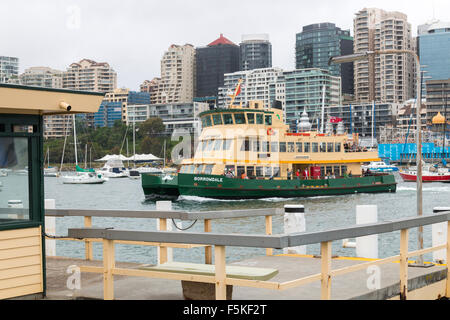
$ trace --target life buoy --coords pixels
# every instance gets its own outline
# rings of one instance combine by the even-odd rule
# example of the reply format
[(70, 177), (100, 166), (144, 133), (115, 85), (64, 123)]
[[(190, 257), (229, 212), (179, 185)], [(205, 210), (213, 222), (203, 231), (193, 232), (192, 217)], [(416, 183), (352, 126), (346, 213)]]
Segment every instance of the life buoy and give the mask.
[(267, 131), (267, 135), (273, 135), (274, 134), (274, 130), (272, 128), (268, 128)]

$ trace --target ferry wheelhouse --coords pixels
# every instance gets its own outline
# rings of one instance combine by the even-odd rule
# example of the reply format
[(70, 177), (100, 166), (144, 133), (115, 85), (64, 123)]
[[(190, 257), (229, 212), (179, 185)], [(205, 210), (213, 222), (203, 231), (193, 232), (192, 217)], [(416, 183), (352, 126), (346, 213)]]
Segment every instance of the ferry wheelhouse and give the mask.
[[(359, 150), (357, 136), (349, 138), (347, 134), (325, 133), (314, 132), (307, 121), (300, 123), (301, 132), (290, 132), (288, 126), (283, 121), (283, 110), (275, 108), (264, 109), (262, 101), (252, 101), (245, 107), (231, 105), (229, 108), (208, 110), (200, 114), (202, 129), (194, 157), (183, 161), (179, 172), (175, 175), (142, 174), (142, 185), (146, 199), (159, 198), (172, 198), (184, 195), (223, 199), (235, 199), (281, 197), (299, 197), (380, 192), (396, 192), (396, 183), (393, 175), (383, 174), (364, 176), (360, 166), (367, 163), (380, 160), (376, 151)], [(308, 120), (305, 111), (301, 120)]]

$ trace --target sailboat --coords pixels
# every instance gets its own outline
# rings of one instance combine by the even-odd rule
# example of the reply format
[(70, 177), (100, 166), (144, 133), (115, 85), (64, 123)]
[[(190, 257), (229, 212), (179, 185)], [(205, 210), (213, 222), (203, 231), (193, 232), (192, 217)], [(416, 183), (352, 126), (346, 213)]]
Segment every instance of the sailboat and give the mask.
[(76, 130), (75, 121), (75, 115), (73, 115), (74, 139), (75, 154), (76, 170), (76, 175), (63, 176), (63, 184), (100, 184), (106, 181), (102, 174), (96, 173), (94, 169), (85, 169), (81, 168), (78, 164), (77, 151)]
[[(52, 167), (50, 166), (49, 155), (49, 148), (47, 148), (46, 158), (47, 162), (47, 168), (44, 168), (44, 176), (47, 177), (58, 177), (59, 175), (59, 173), (56, 167)], [(45, 163), (45, 158), (44, 161)]]

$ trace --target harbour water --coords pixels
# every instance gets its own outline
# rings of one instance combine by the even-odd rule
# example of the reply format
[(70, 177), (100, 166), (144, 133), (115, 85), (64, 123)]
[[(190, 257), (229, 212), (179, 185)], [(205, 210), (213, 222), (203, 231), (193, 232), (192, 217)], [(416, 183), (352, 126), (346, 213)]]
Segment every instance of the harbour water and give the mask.
[[(302, 204), (305, 208), (306, 232), (321, 231), (347, 227), (356, 224), (356, 205), (378, 205), (378, 221), (387, 221), (416, 216), (416, 183), (403, 183), (396, 172), (397, 193), (364, 194), (290, 199), (274, 198), (259, 200), (220, 200), (192, 197), (182, 197), (172, 203), (173, 209), (191, 211), (231, 210), (253, 208), (281, 208), (286, 204)], [(126, 178), (112, 179), (100, 185), (77, 185), (63, 184), (60, 178), (45, 177), (45, 199), (56, 199), (56, 208), (67, 209), (91, 209), (154, 210), (157, 203), (145, 201), (140, 181)], [(227, 219), (212, 220), (212, 232), (227, 233), (264, 234), (264, 217), (253, 217), (251, 218)], [(434, 207), (441, 206), (450, 206), (450, 184), (441, 183), (423, 184), (423, 215), (431, 215)], [(118, 218), (101, 218), (93, 217), (93, 227), (112, 227), (118, 229), (156, 231), (156, 219)], [(156, 263), (157, 257), (156, 248), (149, 246), (118, 245), (116, 249), (116, 261)], [(399, 232), (379, 235), (379, 258), (399, 254)], [(84, 243), (71, 241), (57, 241), (56, 255), (84, 258)], [(204, 248), (173, 249), (174, 259), (178, 261), (195, 262), (203, 261)], [(227, 262), (235, 261), (257, 255), (264, 255), (266, 250), (257, 248), (227, 248)], [(83, 227), (83, 217), (56, 218), (57, 235), (66, 235), (68, 228)], [(178, 227), (189, 228), (186, 232), (203, 232), (203, 221), (184, 221), (176, 220)], [(333, 255), (346, 256), (355, 256), (355, 248), (343, 248), (342, 243), (335, 241), (333, 245)], [(273, 218), (273, 234), (283, 233), (283, 216)], [(431, 247), (431, 226), (424, 226), (424, 247)], [(417, 229), (411, 229), (409, 249), (414, 251), (417, 247)], [(102, 251), (101, 244), (94, 244), (94, 259), (101, 259)], [(319, 244), (307, 246), (307, 254), (319, 254)], [(431, 261), (431, 253), (424, 256), (425, 261)], [(282, 250), (274, 250), (274, 254), (282, 253)]]

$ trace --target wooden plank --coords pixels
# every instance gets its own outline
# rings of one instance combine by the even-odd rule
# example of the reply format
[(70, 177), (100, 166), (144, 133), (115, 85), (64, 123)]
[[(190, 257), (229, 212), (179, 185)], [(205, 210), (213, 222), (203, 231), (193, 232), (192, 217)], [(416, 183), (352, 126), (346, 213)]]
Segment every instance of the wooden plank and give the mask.
[(332, 243), (331, 240), (327, 242), (321, 242), (321, 300), (329, 300), (331, 297), (331, 277), (330, 273), (331, 269)]
[(32, 284), (34, 285), (30, 285), (21, 287), (10, 288), (4, 289), (0, 289), (0, 299), (5, 299), (23, 296), (37, 293), (41, 293), (43, 292), (42, 287), (40, 284)]
[[(164, 246), (160, 246), (159, 249), (159, 263), (162, 264), (168, 261), (168, 248)], [(159, 218), (159, 231), (167, 231), (167, 219), (163, 218)]]
[(335, 276), (341, 275), (361, 270), (373, 265), (379, 265), (392, 262), (398, 261), (400, 258), (399, 254), (398, 256), (394, 256), (387, 258), (374, 261), (371, 261), (354, 265), (338, 269), (332, 270), (330, 272), (330, 276), (334, 277)]
[[(189, 249), (199, 247), (205, 247), (209, 245), (199, 244), (191, 244), (175, 243), (153, 242), (140, 241), (124, 240), (115, 240), (115, 244), (139, 245), (148, 246), (162, 246), (176, 248), (180, 248)], [(86, 239), (81, 239), (66, 237), (62, 237), (64, 238), (59, 238), (55, 240), (70, 241), (80, 241), (84, 242), (85, 240)], [(90, 238), (89, 241), (92, 242), (102, 242), (104, 238)]]
[(36, 274), (41, 274), (42, 272), (41, 264), (35, 264), (37, 265), (33, 265), (15, 268), (10, 269), (0, 270), (0, 280), (16, 277), (31, 275)]
[(185, 274), (169, 272), (156, 271), (142, 270), (135, 269), (113, 268), (113, 275), (122, 275), (142, 277), (156, 278), (160, 278), (174, 280), (184, 280), (198, 282), (213, 283), (217, 282), (214, 276), (195, 275), (189, 274)]
[(407, 288), (408, 273), (408, 229), (402, 229), (400, 235), (400, 298), (401, 300), (405, 300), (407, 299), (408, 287)]
[(420, 255), (421, 255), (432, 252), (438, 250), (445, 249), (446, 247), (445, 243), (444, 245), (441, 245), (433, 247), (423, 249), (419, 250), (411, 251), (408, 253), (408, 258), (413, 257)]
[(34, 274), (36, 275), (31, 275), (19, 277), (0, 280), (0, 289), (12, 288), (24, 286), (29, 285), (40, 284), (41, 282), (41, 275), (39, 274)]
[(105, 239), (103, 241), (103, 265), (104, 271), (103, 278), (104, 296), (104, 300), (114, 300), (114, 277), (111, 270), (115, 267), (115, 258), (114, 241)]
[[(265, 223), (266, 231), (266, 235), (272, 235), (272, 231), (273, 225), (272, 220), (272, 216), (265, 216)], [(273, 249), (271, 248), (266, 248), (266, 255), (270, 256), (273, 255)]]
[(85, 266), (80, 266), (80, 272), (97, 273), (104, 273), (104, 269), (103, 267)]
[(215, 277), (216, 281), (215, 290), (215, 296), (216, 300), (226, 300), (226, 263), (225, 246), (221, 246), (215, 245)]
[(15, 268), (27, 266), (39, 264), (41, 263), (41, 256), (42, 255), (39, 254), (35, 255), (24, 257), (13, 258), (5, 260), (2, 260), (0, 264), (0, 270), (3, 270)]
[(41, 254), (40, 250), (40, 246), (36, 245), (37, 246), (23, 247), (19, 248), (7, 249), (0, 250), (0, 260), (9, 259), (20, 257), (23, 257), (32, 255)]
[(33, 236), (29, 237), (20, 238), (4, 240), (0, 241), (0, 250), (16, 248), (33, 246), (40, 245), (41, 240), (41, 236)]
[[(205, 263), (208, 264), (212, 264), (212, 246), (206, 246), (205, 249)], [(209, 219), (205, 219), (204, 222), (204, 231), (207, 232), (211, 232), (212, 230), (211, 220)]]
[(13, 239), (29, 237), (36, 236), (40, 236), (39, 229), (40, 228), (27, 228), (23, 229), (18, 229), (3, 231), (0, 232), (0, 242), (3, 240)]
[(225, 283), (226, 281), (226, 285), (231, 285), (248, 287), (259, 288), (275, 290), (279, 290), (281, 285), (277, 282), (261, 281), (257, 280), (239, 279), (233, 278), (229, 278), (227, 277)]
[(307, 284), (312, 282), (317, 281), (322, 279), (322, 274), (320, 273), (313, 275), (294, 280), (284, 282), (280, 284), (280, 290), (284, 290), (296, 287)]

